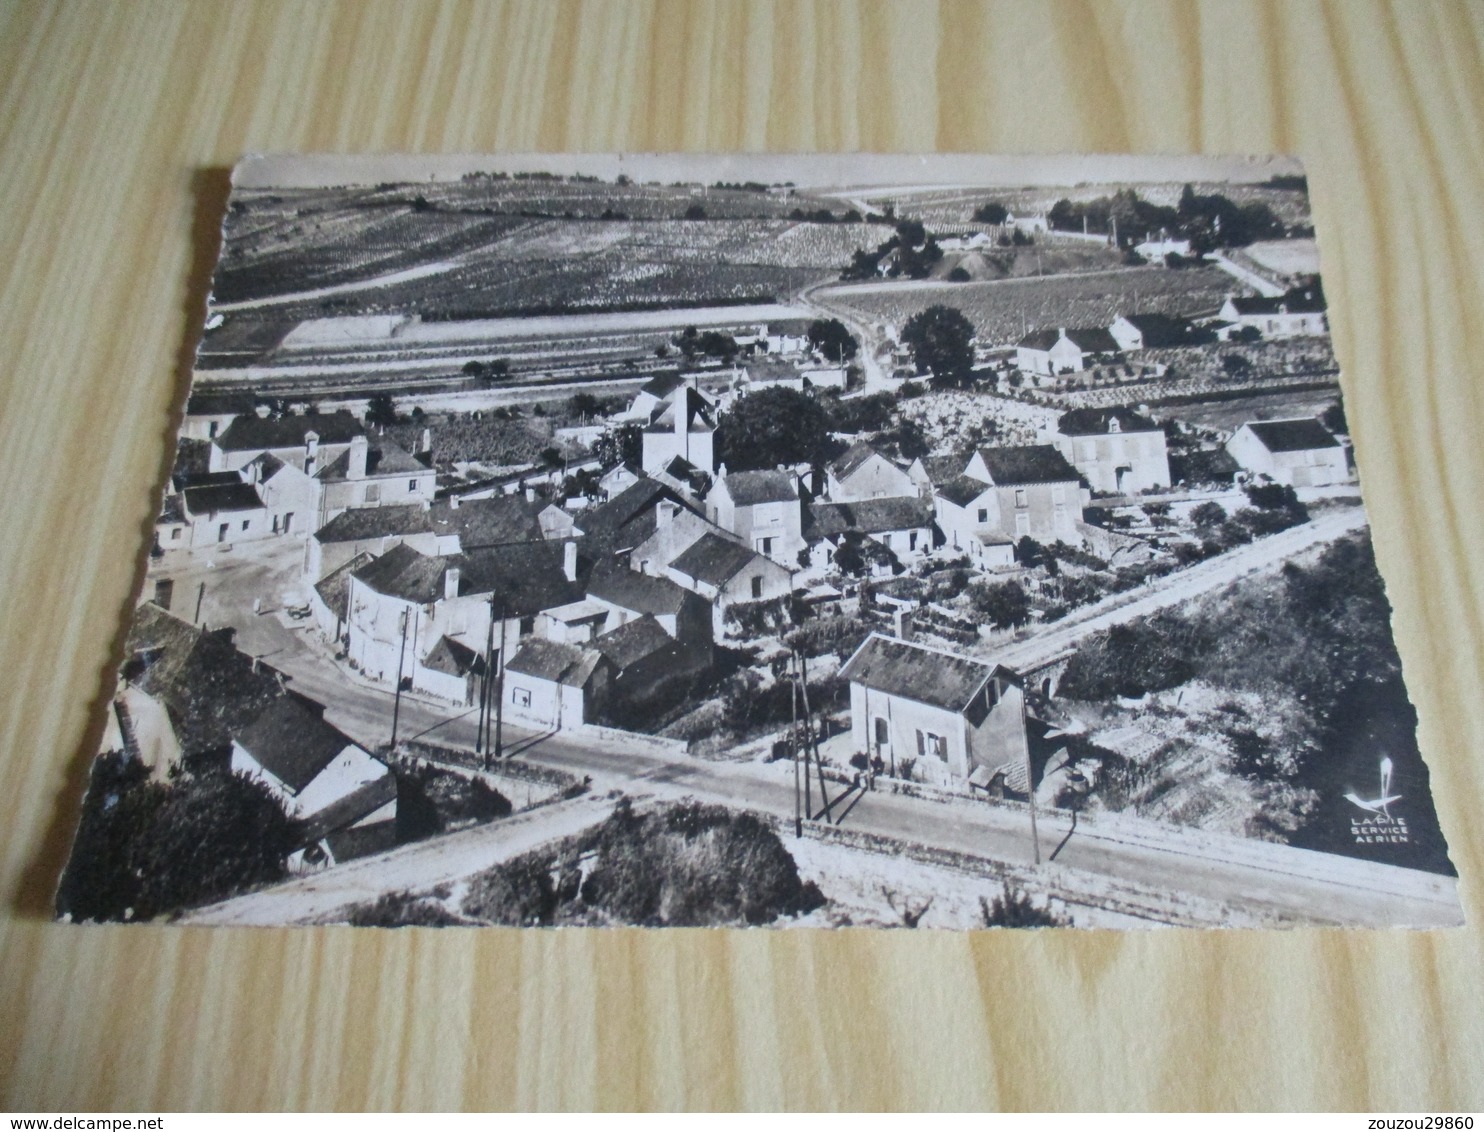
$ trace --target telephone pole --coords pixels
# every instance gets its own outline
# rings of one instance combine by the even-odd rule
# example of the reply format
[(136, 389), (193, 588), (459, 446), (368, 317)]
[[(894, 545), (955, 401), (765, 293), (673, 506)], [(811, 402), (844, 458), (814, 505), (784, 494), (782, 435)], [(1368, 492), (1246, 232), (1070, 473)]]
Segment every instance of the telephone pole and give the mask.
[(1041, 863), (1037, 825), (1035, 789), (1027, 719), (1027, 689), (1023, 681), (1020, 688), (1021, 694), (1021, 704), (1022, 741), (1024, 746), (1029, 812), (1034, 861), (1037, 866)]
[(394, 706), (390, 744), (393, 750), (396, 748), (399, 719), (400, 699), (402, 691), (403, 670), (408, 630), (408, 624), (411, 613), (410, 609), (404, 609), (401, 619), (401, 642), (399, 650), (397, 675), (394, 693)]
[(797, 651), (790, 655), (791, 711), (790, 743), (793, 749), (795, 820), (796, 837), (802, 837), (801, 791), (800, 786), (800, 748), (798, 728), (798, 684), (793, 679), (793, 669), (797, 663)]
[(827, 821), (833, 823), (832, 803), (827, 794), (822, 762), (813, 726), (812, 714), (807, 691), (807, 663), (800, 652), (800, 688), (805, 716), (805, 736), (813, 752), (816, 772), (818, 776), (823, 809)]
[(495, 687), (495, 739), (494, 756), (497, 762), (503, 759), (502, 709), (503, 701), (504, 652), (506, 608), (504, 600), (500, 604), (500, 644), (498, 654), (498, 664)]

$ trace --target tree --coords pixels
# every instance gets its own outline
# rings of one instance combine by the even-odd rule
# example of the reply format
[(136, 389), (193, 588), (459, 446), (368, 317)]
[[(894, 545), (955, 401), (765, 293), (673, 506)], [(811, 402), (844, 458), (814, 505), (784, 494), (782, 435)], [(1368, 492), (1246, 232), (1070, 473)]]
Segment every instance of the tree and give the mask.
[(942, 305), (933, 305), (909, 318), (903, 329), (902, 340), (912, 351), (917, 374), (930, 374), (934, 385), (939, 388), (967, 388), (972, 382), (974, 327), (959, 309)]
[(1220, 504), (1213, 501), (1206, 501), (1193, 508), (1190, 513), (1190, 518), (1193, 524), (1199, 529), (1205, 529), (1216, 528), (1227, 520), (1227, 512)]
[(971, 218), (976, 222), (993, 225), (999, 225), (1005, 223), (1009, 215), (1007, 207), (999, 202), (988, 202), (976, 209)]
[(621, 463), (639, 464), (642, 460), (643, 440), (642, 428), (636, 423), (630, 423), (609, 430), (599, 437), (593, 446), (593, 455), (598, 458), (604, 467), (611, 467)]
[(807, 329), (807, 336), (810, 346), (820, 352), (826, 359), (838, 363), (846, 362), (855, 357), (859, 351), (859, 343), (844, 324), (837, 319), (814, 320)]
[(832, 438), (829, 417), (823, 407), (809, 394), (781, 387), (768, 388), (742, 396), (718, 421), (716, 443), (719, 459), (732, 470), (772, 468), (780, 464), (808, 463), (820, 467), (838, 454), (841, 445)]
[(572, 417), (584, 418), (597, 415), (601, 407), (597, 398), (592, 393), (580, 392), (570, 398), (567, 405), (567, 411)]
[(1322, 424), (1333, 433), (1348, 435), (1349, 431), (1344, 408), (1342, 402), (1336, 401), (1325, 410), (1320, 419)]
[(387, 394), (376, 394), (369, 399), (365, 416), (365, 423), (385, 427), (394, 425), (400, 420), (394, 402), (391, 396)]
[(1001, 894), (990, 900), (980, 896), (981, 915), (984, 928), (1008, 927), (1013, 928), (1067, 926), (1070, 921), (1046, 908), (1037, 907), (1026, 892), (1012, 888), (1009, 882), (1004, 881)]
[(1028, 595), (1019, 583), (1013, 580), (999, 584), (980, 582), (970, 587), (970, 598), (976, 610), (988, 618), (995, 627), (1003, 629), (1022, 625), (1029, 619), (1030, 605)]
[(684, 219), (692, 221), (705, 220), (707, 215), (703, 206), (698, 203), (689, 206), (684, 213)]

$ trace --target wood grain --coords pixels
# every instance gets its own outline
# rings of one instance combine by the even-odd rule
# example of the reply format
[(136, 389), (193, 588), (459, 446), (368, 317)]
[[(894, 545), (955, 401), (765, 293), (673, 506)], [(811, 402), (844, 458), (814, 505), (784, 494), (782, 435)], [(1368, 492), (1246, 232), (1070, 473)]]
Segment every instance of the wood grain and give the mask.
[[(1484, 1108), (1484, 836), (1484, 622), (1480, 344), (1484, 339), (1484, 11), (1467, 4), (1342, 2), (752, 3), (99, 3), (0, 6), (0, 320), (0, 889), (0, 1106), (33, 1109), (578, 1107)], [(1449, 932), (1030, 934), (79, 929), (47, 923), (50, 895), (73, 825), (123, 613), (135, 584), (214, 242), (223, 168), (247, 151), (553, 151), (570, 150), (1296, 151), (1308, 163), (1351, 422), (1398, 637), (1472, 928)]]

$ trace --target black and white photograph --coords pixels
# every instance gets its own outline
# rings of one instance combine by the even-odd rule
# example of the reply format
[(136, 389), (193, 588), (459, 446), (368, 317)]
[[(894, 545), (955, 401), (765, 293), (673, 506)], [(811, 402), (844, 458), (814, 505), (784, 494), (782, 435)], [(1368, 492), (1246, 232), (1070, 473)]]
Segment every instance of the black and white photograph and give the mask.
[(175, 450), (56, 910), (63, 920), (231, 925), (993, 928), (1447, 927), (1463, 921), (1360, 487), (1387, 472), (1351, 445), (1304, 166), (1289, 157), (546, 155), (473, 157), (250, 156), (236, 167)]

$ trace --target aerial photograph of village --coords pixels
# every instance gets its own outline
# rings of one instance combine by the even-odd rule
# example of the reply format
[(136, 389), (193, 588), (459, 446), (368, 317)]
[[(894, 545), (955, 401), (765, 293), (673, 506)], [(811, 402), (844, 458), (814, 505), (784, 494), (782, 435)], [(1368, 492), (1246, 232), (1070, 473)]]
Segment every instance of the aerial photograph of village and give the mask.
[(1363, 503), (1345, 414), (1304, 170), (1294, 159), (547, 155), (499, 157), (250, 157), (236, 169), (191, 386), (57, 910), (62, 919), (228, 925), (1269, 928), (1309, 926), (1442, 927), (1463, 922)]

